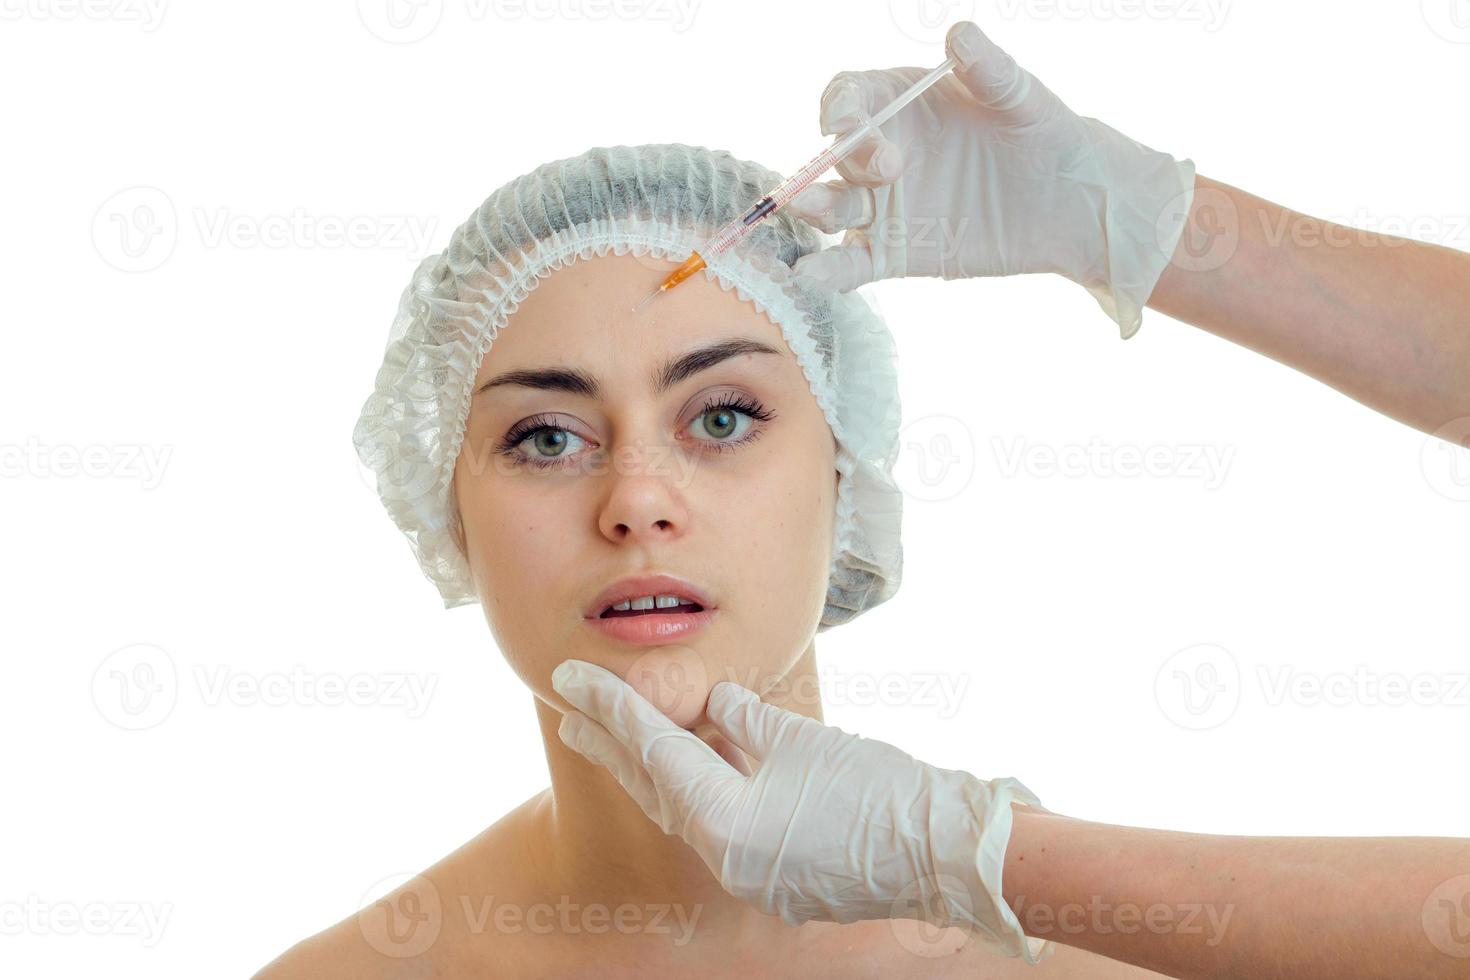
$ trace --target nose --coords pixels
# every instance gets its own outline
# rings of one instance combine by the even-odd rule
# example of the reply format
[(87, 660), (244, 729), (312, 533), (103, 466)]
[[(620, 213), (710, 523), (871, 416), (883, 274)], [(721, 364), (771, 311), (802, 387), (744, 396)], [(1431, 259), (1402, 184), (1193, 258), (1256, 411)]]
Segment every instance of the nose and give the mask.
[(669, 543), (688, 531), (689, 515), (687, 504), (676, 482), (673, 463), (666, 452), (651, 451), (635, 453), (630, 451), (614, 469), (608, 496), (599, 516), (599, 528), (606, 538), (615, 543)]

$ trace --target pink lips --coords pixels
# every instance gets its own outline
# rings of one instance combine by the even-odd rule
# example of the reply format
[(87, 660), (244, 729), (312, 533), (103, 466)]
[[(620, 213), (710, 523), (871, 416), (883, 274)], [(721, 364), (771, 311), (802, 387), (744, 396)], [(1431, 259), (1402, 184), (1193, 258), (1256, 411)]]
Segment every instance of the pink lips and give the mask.
[(602, 632), (610, 638), (634, 645), (657, 645), (678, 642), (687, 638), (708, 625), (718, 615), (718, 610), (707, 608), (697, 612), (671, 613), (650, 612), (635, 616), (607, 618), (594, 617), (583, 620), (590, 626)]
[[(636, 645), (656, 645), (676, 642), (685, 639), (709, 625), (718, 614), (718, 610), (706, 592), (688, 581), (664, 573), (632, 576), (616, 581), (602, 591), (585, 610), (584, 622), (609, 638)], [(698, 611), (652, 611), (630, 616), (602, 617), (602, 611), (617, 603), (640, 596), (672, 595), (685, 597), (703, 607)]]

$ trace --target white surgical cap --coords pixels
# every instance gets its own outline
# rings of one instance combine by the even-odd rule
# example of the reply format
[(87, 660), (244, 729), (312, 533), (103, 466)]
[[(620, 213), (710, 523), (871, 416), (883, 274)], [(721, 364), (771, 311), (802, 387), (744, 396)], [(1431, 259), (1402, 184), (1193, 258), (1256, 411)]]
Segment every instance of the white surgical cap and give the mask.
[[(449, 609), (476, 600), (467, 560), (460, 547), (452, 477), (464, 435), (474, 378), (496, 335), (539, 281), (580, 258), (629, 253), (682, 262), (727, 221), (740, 215), (780, 181), (781, 175), (721, 151), (676, 144), (596, 148), (576, 157), (545, 164), (497, 189), (454, 233), (445, 251), (422, 260), (400, 299), (381, 368), (353, 432), (357, 454), (375, 476), (380, 499)], [(843, 623), (890, 598), (899, 587), (901, 568), (901, 493), (893, 477), (900, 412), (893, 340), (883, 321), (862, 295), (827, 293), (790, 269), (798, 258), (827, 244), (816, 229), (779, 211), (732, 249), (707, 258), (706, 278), (759, 308), (782, 329), (837, 442), (838, 496), (828, 591), (818, 631)]]

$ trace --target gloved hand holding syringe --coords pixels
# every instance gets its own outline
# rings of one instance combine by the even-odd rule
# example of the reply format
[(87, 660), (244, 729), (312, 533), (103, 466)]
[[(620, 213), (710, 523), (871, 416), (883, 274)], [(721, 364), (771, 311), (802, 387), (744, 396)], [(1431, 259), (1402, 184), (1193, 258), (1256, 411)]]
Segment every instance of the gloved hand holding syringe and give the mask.
[(636, 313), (661, 293), (674, 287), (706, 266), (706, 257), (722, 253), (733, 246), (751, 231), (854, 150), (882, 124), (955, 68), (955, 59), (950, 57), (909, 87), (879, 111), (843, 136), (784, 181), (744, 213), (721, 227), (704, 247), (693, 252), (685, 262), (667, 276), (664, 281), (633, 308)]

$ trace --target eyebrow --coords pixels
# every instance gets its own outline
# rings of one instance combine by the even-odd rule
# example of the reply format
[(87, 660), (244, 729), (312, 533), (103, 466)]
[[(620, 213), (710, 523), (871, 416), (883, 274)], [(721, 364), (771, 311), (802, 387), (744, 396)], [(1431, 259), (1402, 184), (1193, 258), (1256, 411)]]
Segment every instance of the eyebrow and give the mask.
[[(685, 379), (731, 358), (747, 354), (782, 354), (781, 350), (756, 340), (741, 337), (723, 340), (672, 358), (653, 376), (652, 383), (655, 394), (662, 394)], [(596, 377), (576, 368), (554, 367), (510, 371), (492, 378), (475, 390), (475, 395), (497, 386), (510, 385), (549, 391), (560, 391), (600, 400), (602, 396), (602, 388)]]

